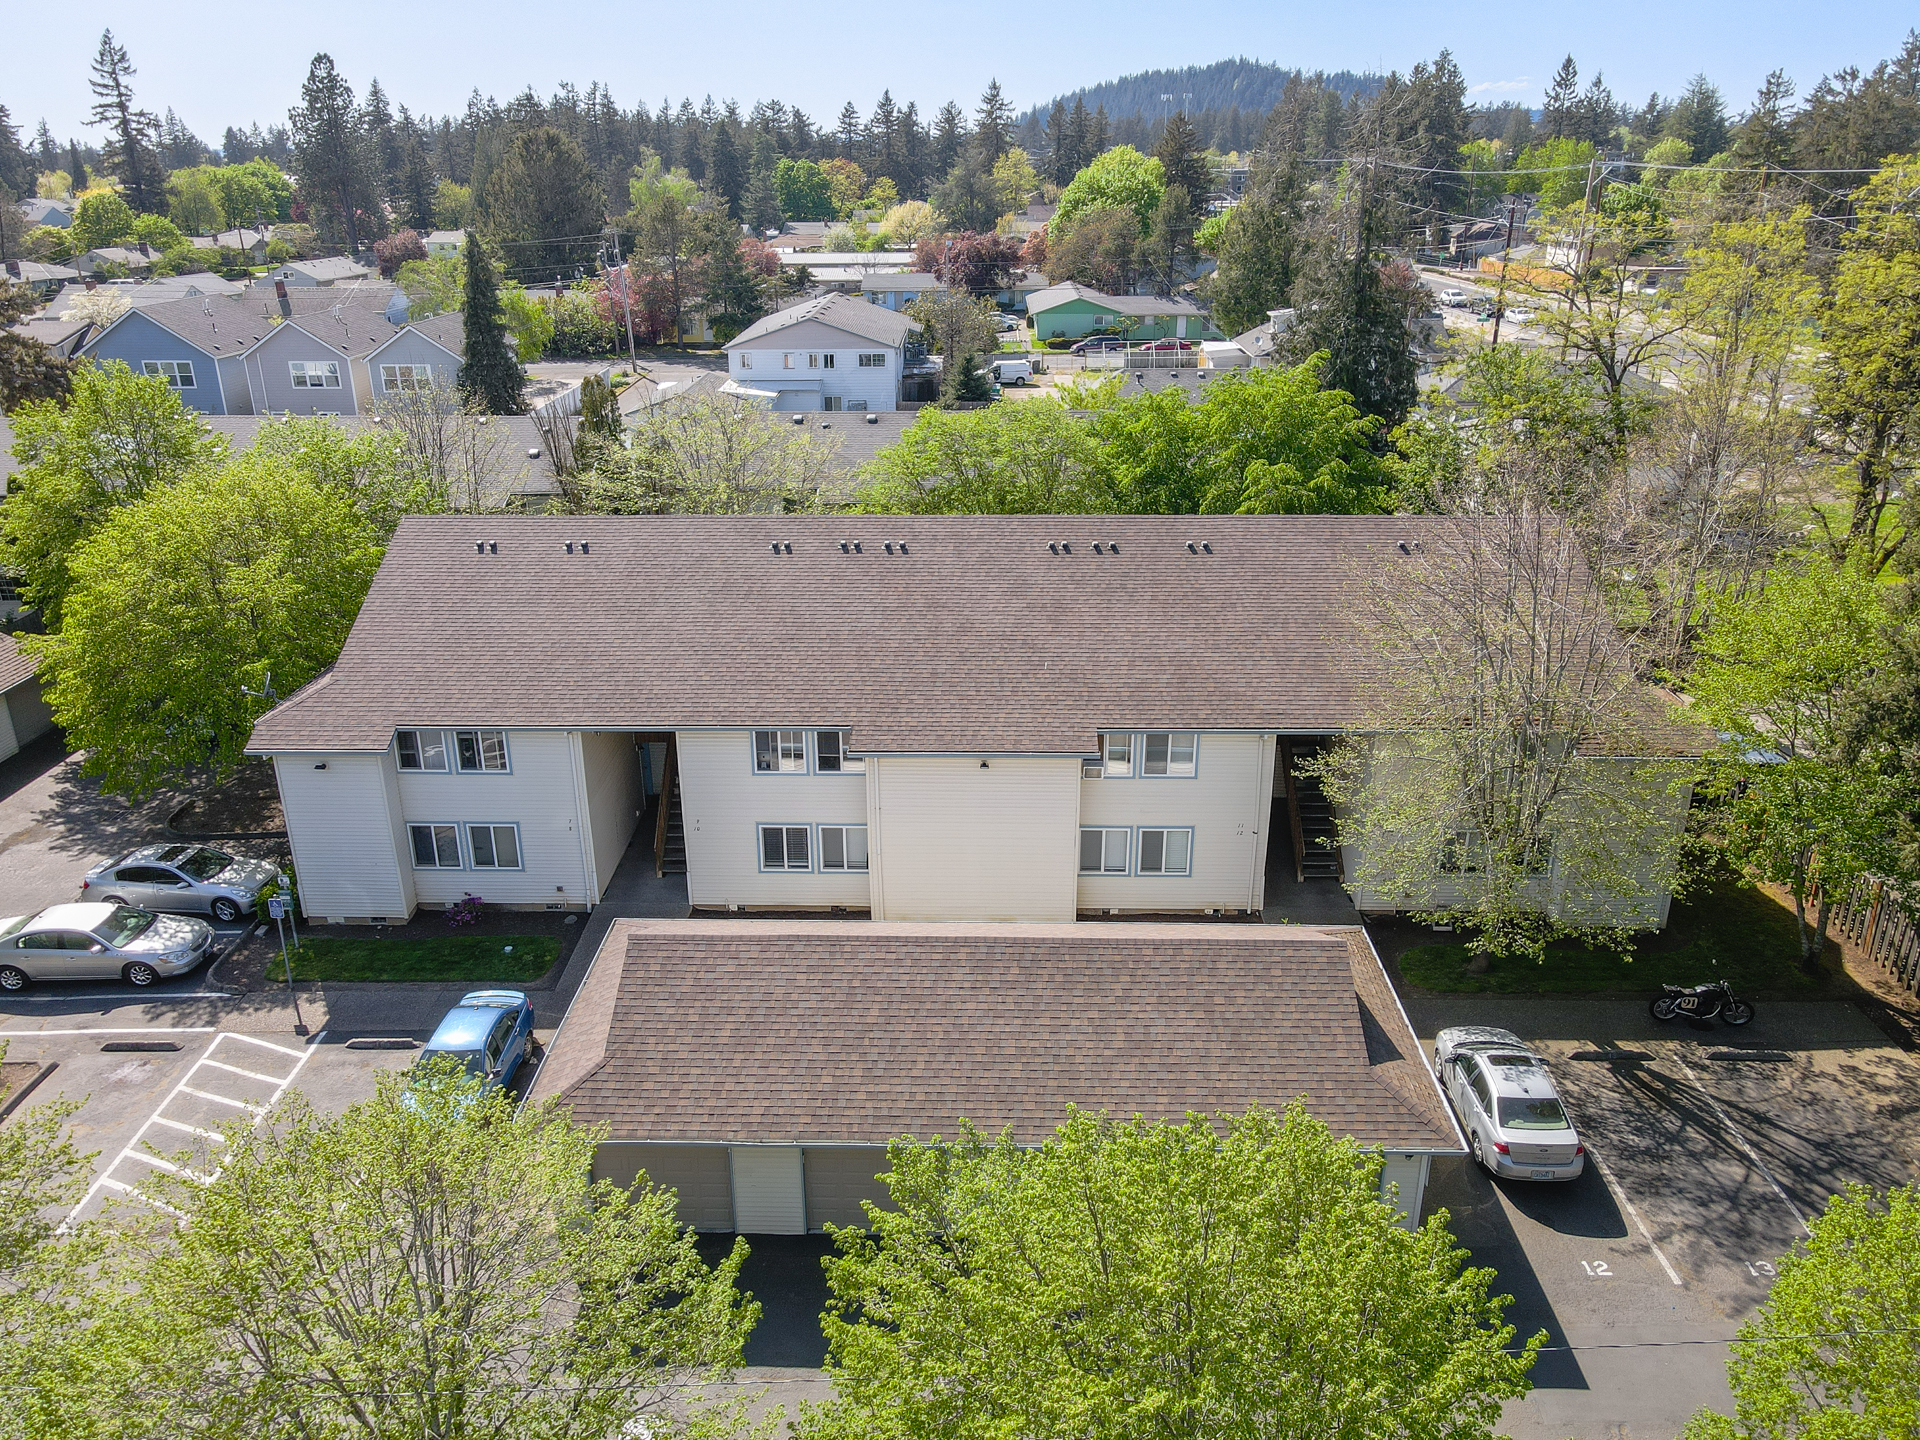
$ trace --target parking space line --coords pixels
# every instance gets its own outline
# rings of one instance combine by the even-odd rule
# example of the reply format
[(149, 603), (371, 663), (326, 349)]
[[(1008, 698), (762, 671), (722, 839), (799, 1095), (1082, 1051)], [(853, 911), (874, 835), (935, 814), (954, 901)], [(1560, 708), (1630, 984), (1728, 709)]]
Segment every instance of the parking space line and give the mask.
[(308, 1052), (275, 1044), (250, 1035), (233, 1032), (229, 1032), (228, 1038), (262, 1047), (296, 1059), (301, 1059)]
[(1738, 1143), (1806, 1234), (1811, 1238), (1812, 1232), (1806, 1219), (1757, 1152), (1711, 1094), (1682, 1055), (1676, 1053), (1676, 1060), (1702, 1098)]
[(77, 1036), (98, 1034), (102, 1035), (189, 1034), (213, 1034), (216, 1027), (161, 1027), (96, 1027), (69, 1029), (0, 1030), (0, 1039), (16, 1036)]
[(265, 1107), (255, 1103), (183, 1086), (180, 1092), (201, 1099), (251, 1111), (257, 1114), (264, 1113)]
[(227, 1143), (226, 1137), (214, 1131), (159, 1115), (154, 1115), (151, 1122), (172, 1128), (223, 1145)]
[(199, 1064), (233, 1073), (263, 1083), (276, 1086), (282, 1083), (279, 1078), (266, 1075), (214, 1060), (202, 1058)]
[(1611, 1192), (1635, 1223), (1664, 1271), (1674, 1286), (1683, 1287), (1684, 1282), (1658, 1244), (1639, 1212), (1611, 1172), (1598, 1155), (1589, 1139), (1586, 1152)]

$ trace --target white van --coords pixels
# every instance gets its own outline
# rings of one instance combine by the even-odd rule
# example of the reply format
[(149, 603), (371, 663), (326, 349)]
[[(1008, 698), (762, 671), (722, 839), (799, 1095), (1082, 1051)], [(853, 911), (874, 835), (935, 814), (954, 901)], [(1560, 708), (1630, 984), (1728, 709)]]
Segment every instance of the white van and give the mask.
[(992, 371), (995, 380), (1002, 385), (1031, 385), (1033, 372), (1031, 362), (1026, 359), (996, 359), (992, 364)]

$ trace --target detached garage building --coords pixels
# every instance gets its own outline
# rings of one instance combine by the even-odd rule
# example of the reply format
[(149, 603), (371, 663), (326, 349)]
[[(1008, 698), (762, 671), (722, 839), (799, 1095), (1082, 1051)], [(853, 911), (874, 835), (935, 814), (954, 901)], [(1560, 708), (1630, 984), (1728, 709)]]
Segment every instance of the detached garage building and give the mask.
[(1462, 1142), (1380, 963), (1360, 930), (1149, 923), (1074, 926), (783, 921), (615, 921), (555, 1038), (530, 1098), (560, 1098), (581, 1124), (608, 1126), (594, 1174), (628, 1184), (640, 1172), (679, 1191), (681, 1220), (702, 1230), (791, 1235), (865, 1221), (861, 1200), (887, 1204), (885, 1145), (896, 1137), (954, 1137), (963, 1118), (990, 1135), (1009, 1128), (1019, 1144), (1038, 1145), (1050, 1137), (1068, 1107), (1161, 1119), (1302, 1101), (1334, 1130), (1386, 1153), (1385, 1179), (1410, 1217), (1418, 1217), (1431, 1156), (1463, 1154)]
[(0, 633), (0, 760), (4, 760), (49, 731), (53, 727), (52, 713), (42, 695), (37, 675), (38, 660), (21, 650), (18, 640), (10, 634)]

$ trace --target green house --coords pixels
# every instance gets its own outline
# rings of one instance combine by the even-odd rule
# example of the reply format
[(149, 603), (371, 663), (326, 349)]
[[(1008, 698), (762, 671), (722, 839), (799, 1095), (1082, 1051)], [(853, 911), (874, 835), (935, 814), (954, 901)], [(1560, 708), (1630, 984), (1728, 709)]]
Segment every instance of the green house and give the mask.
[(1223, 338), (1202, 310), (1188, 300), (1149, 296), (1108, 294), (1068, 281), (1033, 293), (1026, 303), (1034, 340), (1041, 342), (1057, 338), (1075, 339), (1094, 333), (1124, 333), (1129, 340), (1177, 338), (1195, 341)]

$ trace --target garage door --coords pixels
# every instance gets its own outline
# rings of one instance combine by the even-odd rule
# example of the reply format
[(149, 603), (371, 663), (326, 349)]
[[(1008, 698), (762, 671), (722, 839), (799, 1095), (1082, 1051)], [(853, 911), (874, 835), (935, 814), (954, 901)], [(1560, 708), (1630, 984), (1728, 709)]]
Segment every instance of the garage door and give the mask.
[(734, 1216), (727, 1151), (726, 1147), (621, 1143), (601, 1144), (594, 1162), (594, 1179), (609, 1179), (622, 1186), (631, 1186), (637, 1173), (643, 1169), (654, 1184), (677, 1190), (679, 1222), (703, 1231), (732, 1231)]
[(800, 1147), (792, 1145), (730, 1146), (735, 1231), (744, 1234), (798, 1235), (806, 1232), (805, 1204)]
[(804, 1151), (806, 1211), (809, 1230), (820, 1231), (828, 1224), (864, 1227), (868, 1222), (860, 1201), (871, 1201), (885, 1208), (892, 1208), (886, 1185), (876, 1176), (888, 1168), (886, 1149), (879, 1146), (855, 1147), (807, 1147)]

